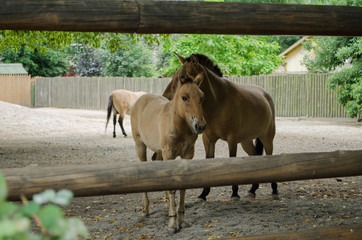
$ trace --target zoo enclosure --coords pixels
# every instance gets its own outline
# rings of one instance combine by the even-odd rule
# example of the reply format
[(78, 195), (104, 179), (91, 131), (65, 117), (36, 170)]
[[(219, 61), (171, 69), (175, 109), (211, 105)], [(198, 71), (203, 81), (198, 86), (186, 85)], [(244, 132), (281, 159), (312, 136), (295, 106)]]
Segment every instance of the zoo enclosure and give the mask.
[[(266, 89), (271, 95), (275, 103), (276, 115), (280, 117), (300, 117), (304, 116), (317, 117), (331, 117), (342, 118), (347, 116), (343, 107), (337, 102), (337, 94), (328, 89), (328, 77), (331, 74), (298, 74), (294, 75), (269, 75), (255, 76), (233, 77), (228, 78), (233, 82), (241, 84), (251, 84), (258, 85)], [(112, 77), (78, 77), (60, 78), (37, 78), (35, 81), (35, 107), (49, 107), (74, 108), (106, 110), (109, 96), (114, 89), (125, 89), (133, 91), (144, 91), (155, 94), (161, 95), (169, 82), (170, 78), (134, 78)]]

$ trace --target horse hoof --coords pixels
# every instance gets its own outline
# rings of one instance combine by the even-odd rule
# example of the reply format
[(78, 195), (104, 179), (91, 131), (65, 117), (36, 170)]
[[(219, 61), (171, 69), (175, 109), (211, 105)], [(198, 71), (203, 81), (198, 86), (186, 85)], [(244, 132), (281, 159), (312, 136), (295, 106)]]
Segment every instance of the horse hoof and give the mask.
[(232, 202), (239, 201), (240, 200), (240, 196), (232, 196), (231, 199)]
[(175, 228), (168, 228), (168, 234), (170, 235), (174, 235), (177, 231), (177, 229)]
[(206, 201), (206, 199), (201, 198), (197, 198), (195, 202), (198, 203), (205, 203)]
[(274, 200), (280, 200), (280, 198), (278, 194), (272, 194), (273, 201)]
[(144, 218), (149, 217), (149, 213), (143, 213), (140, 215)]
[(179, 229), (184, 229), (190, 227), (190, 224), (185, 222), (181, 222), (183, 223), (179, 224)]
[(254, 193), (248, 192), (246, 195), (247, 198), (251, 199), (255, 199), (256, 198), (256, 194)]

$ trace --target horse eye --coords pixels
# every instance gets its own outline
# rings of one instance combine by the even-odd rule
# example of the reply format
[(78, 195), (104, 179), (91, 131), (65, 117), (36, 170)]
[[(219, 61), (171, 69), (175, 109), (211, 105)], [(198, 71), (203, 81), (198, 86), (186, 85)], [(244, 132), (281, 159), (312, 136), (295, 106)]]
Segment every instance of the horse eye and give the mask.
[(182, 100), (185, 101), (189, 100), (188, 99), (187, 97), (183, 96), (182, 95)]

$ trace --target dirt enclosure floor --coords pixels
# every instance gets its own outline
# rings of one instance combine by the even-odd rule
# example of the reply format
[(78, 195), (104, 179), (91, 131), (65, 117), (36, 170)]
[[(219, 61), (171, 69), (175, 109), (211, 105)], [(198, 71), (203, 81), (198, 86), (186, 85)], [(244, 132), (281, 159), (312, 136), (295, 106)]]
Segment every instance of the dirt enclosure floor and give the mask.
[[(121, 195), (75, 198), (69, 207), (64, 209), (68, 216), (78, 216), (86, 223), (91, 235), (90, 239), (213, 239), (282, 232), (289, 232), (333, 226), (362, 224), (362, 176), (345, 178), (301, 181), (279, 183), (280, 200), (272, 200), (270, 184), (262, 184), (257, 193), (257, 199), (251, 200), (244, 196), (251, 186), (240, 186), (239, 193), (241, 197), (240, 201), (230, 200), (231, 187), (213, 187), (206, 203), (195, 202), (202, 189), (192, 189), (186, 191), (186, 221), (190, 223), (190, 227), (183, 229), (173, 236), (167, 235), (168, 207), (164, 192), (150, 193), (150, 217), (141, 218), (142, 193)], [(16, 105), (0, 102), (0, 168), (10, 168), (76, 165), (138, 161), (131, 135), (129, 116), (125, 118), (125, 128), (129, 136), (125, 139), (117, 126), (117, 138), (112, 138), (112, 122), (105, 133), (106, 111), (43, 108), (32, 109)], [(352, 120), (337, 119), (277, 118), (277, 132), (274, 144), (274, 154), (306, 152), (322, 152), (340, 150), (362, 150), (362, 124)], [(216, 157), (228, 157), (228, 152), (226, 142), (218, 141), (216, 148)], [(200, 137), (196, 144), (196, 158), (205, 158)], [(245, 155), (239, 146), (238, 156)]]

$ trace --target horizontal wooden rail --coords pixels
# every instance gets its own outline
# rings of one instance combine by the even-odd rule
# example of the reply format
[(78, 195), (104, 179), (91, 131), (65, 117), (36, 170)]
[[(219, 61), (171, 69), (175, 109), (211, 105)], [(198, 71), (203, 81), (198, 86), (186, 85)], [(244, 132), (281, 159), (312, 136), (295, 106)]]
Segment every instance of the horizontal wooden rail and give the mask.
[[(356, 224), (352, 225), (335, 226), (323, 228), (318, 228), (294, 232), (290, 232), (269, 234), (249, 236), (237, 237), (231, 238), (229, 239), (236, 240), (277, 240), (281, 239), (286, 240), (309, 240), (313, 239), (326, 240), (339, 240), (346, 239), (353, 240), (362, 239), (362, 224)], [(230, 238), (225, 239), (226, 240)]]
[(208, 186), (222, 186), (226, 185), (277, 182), (322, 178), (341, 177), (362, 175), (362, 150), (357, 151), (345, 151), (314, 153), (285, 154), (269, 156), (259, 156), (194, 160), (177, 160), (162, 162), (134, 162), (119, 164), (84, 165), (80, 166), (35, 167), (6, 169), (0, 169), (7, 181), (9, 192), (9, 200), (18, 200), (21, 193), (30, 198), (34, 194), (47, 189), (68, 189), (73, 191), (76, 196), (89, 196), (157, 191), (165, 190), (198, 188)]
[(0, 10), (0, 30), (37, 30), (60, 31), (103, 32), (142, 33), (180, 33), (213, 34), (284, 35), (356, 36), (362, 36), (362, 7), (298, 5), (254, 3), (222, 2), (168, 1), (145, 0), (65, 0), (61, 1), (55, 0), (2, 0)]

